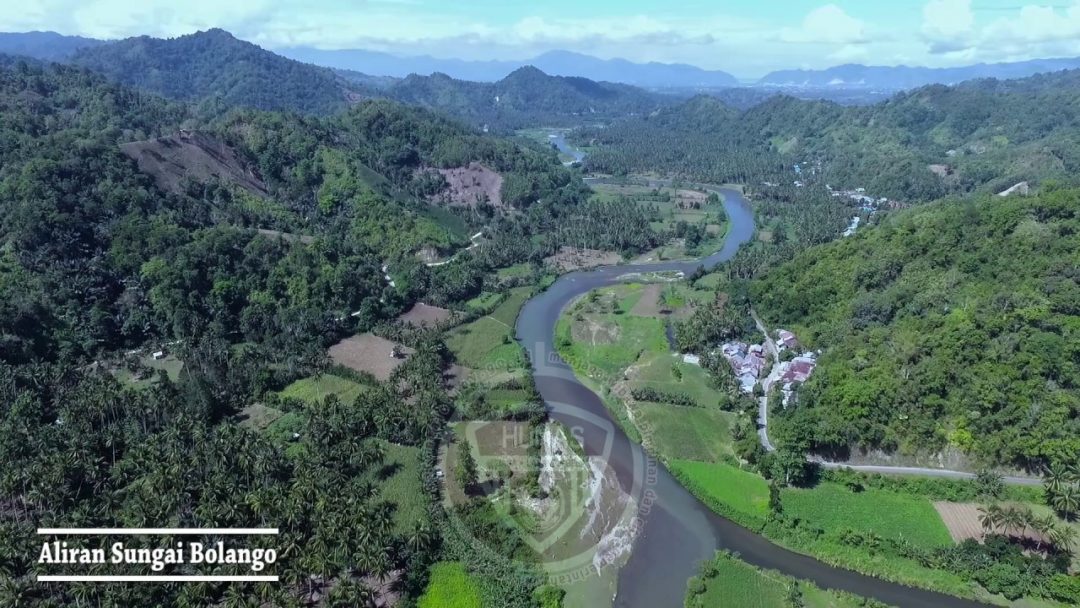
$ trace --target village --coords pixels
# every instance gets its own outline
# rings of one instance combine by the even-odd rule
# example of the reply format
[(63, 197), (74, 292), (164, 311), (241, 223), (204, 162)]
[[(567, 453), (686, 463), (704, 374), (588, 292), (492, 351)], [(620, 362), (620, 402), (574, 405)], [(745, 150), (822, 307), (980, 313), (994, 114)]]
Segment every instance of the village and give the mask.
[[(806, 381), (815, 369), (818, 353), (811, 351), (799, 353), (800, 345), (794, 333), (785, 329), (777, 329), (775, 340), (766, 335), (765, 344), (750, 344), (739, 341), (728, 342), (723, 344), (720, 351), (731, 367), (744, 393), (752, 395), (759, 384), (766, 395), (774, 386), (779, 386), (783, 396), (782, 403), (786, 408), (797, 385)], [(772, 359), (773, 364), (772, 369), (763, 376)]]

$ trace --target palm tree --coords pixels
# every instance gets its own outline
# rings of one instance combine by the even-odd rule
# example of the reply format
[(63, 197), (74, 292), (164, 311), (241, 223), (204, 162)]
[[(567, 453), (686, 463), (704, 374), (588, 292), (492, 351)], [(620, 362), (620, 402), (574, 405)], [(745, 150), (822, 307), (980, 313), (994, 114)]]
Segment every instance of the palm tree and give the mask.
[(1052, 543), (1057, 522), (1053, 515), (1048, 514), (1044, 516), (1032, 516), (1032, 528), (1038, 534), (1037, 543), (1037, 549), (1041, 550), (1042, 543), (1044, 539), (1050, 539)]
[(1006, 535), (1009, 535), (1009, 531), (1015, 531), (1020, 528), (1020, 526), (1024, 524), (1022, 512), (1015, 508), (1010, 507), (1002, 510), (1001, 524)]
[(1058, 550), (1072, 555), (1072, 548), (1077, 538), (1078, 534), (1075, 528), (1066, 524), (1064, 525), (1055, 525), (1051, 531), (1050, 536), (1053, 543)]
[(1044, 476), (1044, 488), (1048, 497), (1052, 498), (1058, 494), (1069, 482), (1069, 473), (1067, 469), (1059, 463), (1054, 463), (1045, 469)]
[(1003, 524), (1003, 512), (1001, 506), (997, 504), (993, 504), (988, 507), (981, 507), (978, 509), (980, 513), (979, 520), (985, 534), (990, 534)]
[(1080, 487), (1070, 484), (1064, 484), (1057, 493), (1050, 496), (1051, 506), (1065, 517), (1064, 518), (1071, 521), (1080, 509)]

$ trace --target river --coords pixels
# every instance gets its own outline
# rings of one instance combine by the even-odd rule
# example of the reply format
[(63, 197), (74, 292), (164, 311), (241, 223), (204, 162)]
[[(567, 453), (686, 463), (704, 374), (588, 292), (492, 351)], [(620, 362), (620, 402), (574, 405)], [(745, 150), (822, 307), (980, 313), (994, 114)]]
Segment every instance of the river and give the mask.
[(561, 312), (576, 298), (592, 290), (624, 281), (627, 273), (675, 271), (690, 275), (699, 265), (709, 269), (731, 258), (754, 234), (753, 212), (741, 194), (735, 190), (709, 187), (723, 196), (730, 227), (722, 249), (700, 260), (596, 268), (567, 274), (525, 304), (516, 324), (517, 339), (528, 352), (534, 369), (536, 385), (554, 418), (573, 426), (582, 416), (565, 413), (564, 403), (608, 422), (607, 431), (586, 432), (579, 436), (587, 455), (603, 457), (614, 472), (622, 489), (631, 496), (641, 496), (644, 484), (648, 504), (647, 513), (641, 512), (640, 527), (628, 560), (620, 570), (614, 606), (629, 608), (676, 608), (682, 606), (688, 578), (696, 573), (701, 562), (712, 557), (719, 548), (736, 552), (743, 561), (813, 582), (823, 588), (844, 590), (896, 606), (926, 608), (974, 608), (985, 604), (896, 584), (835, 567), (779, 547), (763, 537), (712, 512), (615, 425), (599, 396), (579, 381), (569, 366), (557, 356), (554, 346), (554, 330)]
[(565, 139), (566, 132), (562, 131), (555, 131), (548, 136), (551, 143), (553, 143), (559, 151), (573, 158), (573, 160), (565, 162), (564, 165), (570, 165), (576, 162), (580, 162), (585, 158), (586, 154), (577, 148), (570, 145)]

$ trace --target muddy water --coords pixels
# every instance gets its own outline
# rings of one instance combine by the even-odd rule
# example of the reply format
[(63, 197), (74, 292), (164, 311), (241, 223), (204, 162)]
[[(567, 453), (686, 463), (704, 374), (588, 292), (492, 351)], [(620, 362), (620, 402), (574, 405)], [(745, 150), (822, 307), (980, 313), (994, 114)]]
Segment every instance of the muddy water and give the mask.
[[(900, 607), (968, 608), (983, 604), (890, 583), (824, 564), (811, 558), (785, 550), (766, 539), (711, 512), (614, 424), (591, 427), (579, 437), (588, 456), (605, 459), (624, 491), (640, 503), (638, 529), (628, 560), (619, 572), (615, 606), (633, 608), (661, 608), (682, 606), (688, 578), (695, 574), (700, 563), (722, 548), (737, 552), (744, 561), (813, 582), (822, 587), (846, 590)], [(742, 195), (735, 191), (715, 189), (724, 195), (724, 203), (731, 225), (723, 249), (701, 260), (599, 268), (564, 275), (548, 289), (525, 304), (517, 322), (517, 339), (527, 350), (534, 368), (536, 384), (554, 418), (573, 426), (581, 419), (580, 410), (610, 422), (610, 415), (597, 395), (577, 380), (569, 366), (556, 355), (553, 343), (555, 325), (562, 310), (577, 297), (591, 290), (620, 282), (627, 273), (678, 271), (688, 275), (699, 266), (710, 268), (731, 258), (742, 244), (748, 242), (754, 233), (753, 215)]]

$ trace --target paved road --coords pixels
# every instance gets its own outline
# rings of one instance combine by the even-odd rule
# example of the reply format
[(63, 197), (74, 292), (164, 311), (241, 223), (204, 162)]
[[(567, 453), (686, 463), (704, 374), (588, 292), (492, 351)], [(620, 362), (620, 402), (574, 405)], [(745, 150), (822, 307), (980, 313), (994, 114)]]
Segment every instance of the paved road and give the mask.
[(751, 315), (757, 327), (761, 331), (765, 338), (766, 349), (772, 357), (774, 362), (770, 372), (763, 383), (766, 392), (759, 400), (758, 432), (762, 445), (767, 452), (774, 452), (775, 448), (767, 435), (768, 417), (768, 389), (776, 379), (779, 360), (779, 350), (762, 322), (751, 309)]

